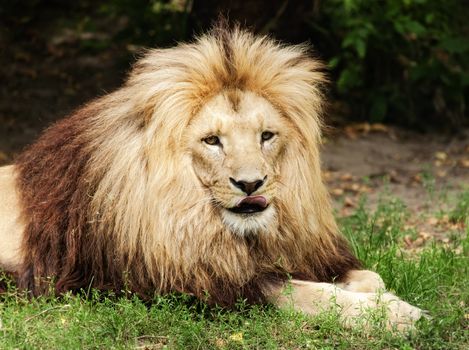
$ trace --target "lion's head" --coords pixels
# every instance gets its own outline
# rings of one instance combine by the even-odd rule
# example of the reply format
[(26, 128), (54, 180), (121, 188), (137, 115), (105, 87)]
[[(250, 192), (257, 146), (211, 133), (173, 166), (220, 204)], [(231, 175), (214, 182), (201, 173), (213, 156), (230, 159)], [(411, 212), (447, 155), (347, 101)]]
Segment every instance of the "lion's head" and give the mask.
[(268, 100), (252, 92), (228, 88), (209, 100), (190, 122), (186, 138), (193, 161), (193, 169), (200, 183), (210, 194), (214, 208), (220, 213), (224, 223), (236, 234), (242, 235), (255, 234), (277, 224), (275, 202), (280, 179), (282, 157), (289, 138), (294, 137), (291, 123), (279, 113)]
[(238, 296), (261, 294), (266, 283), (296, 275), (315, 280), (330, 280), (357, 263), (338, 234), (327, 193), (321, 178), (318, 146), (320, 142), (321, 86), (324, 81), (321, 64), (311, 57), (306, 46), (285, 46), (265, 37), (257, 37), (245, 31), (217, 29), (191, 43), (164, 50), (151, 50), (137, 62), (126, 84), (120, 89), (91, 103), (52, 127), (18, 159), (18, 179), (24, 209), (23, 216), (26, 227), (23, 249), (26, 258), (19, 283), (38, 292), (48, 289), (40, 283), (41, 277), (56, 276), (56, 289), (65, 290), (90, 286), (120, 290), (124, 282), (134, 290), (147, 293), (180, 290), (202, 296), (207, 290), (216, 302), (232, 304)]
[[(176, 198), (170, 192), (167, 203), (177, 200), (177, 207), (183, 202), (193, 208), (207, 204), (210, 215), (220, 218), (223, 224), (235, 235), (244, 236), (277, 231), (282, 208), (289, 208), (301, 217), (317, 199), (310, 196), (312, 192), (324, 196), (320, 175), (318, 145), (320, 138), (320, 116), (322, 109), (321, 87), (325, 81), (321, 63), (310, 57), (307, 46), (284, 46), (266, 37), (256, 37), (245, 31), (219, 29), (199, 38), (196, 42), (167, 50), (151, 50), (136, 66), (128, 84), (129, 93), (134, 93), (140, 115), (144, 115), (152, 137), (151, 148), (165, 151), (170, 160), (163, 160), (161, 153), (155, 161), (172, 166), (170, 175), (157, 180), (158, 191), (168, 180), (182, 189)], [(312, 215), (308, 220), (318, 225), (318, 215)], [(315, 191), (307, 190), (308, 185), (314, 185)], [(170, 213), (161, 216), (167, 219)]]

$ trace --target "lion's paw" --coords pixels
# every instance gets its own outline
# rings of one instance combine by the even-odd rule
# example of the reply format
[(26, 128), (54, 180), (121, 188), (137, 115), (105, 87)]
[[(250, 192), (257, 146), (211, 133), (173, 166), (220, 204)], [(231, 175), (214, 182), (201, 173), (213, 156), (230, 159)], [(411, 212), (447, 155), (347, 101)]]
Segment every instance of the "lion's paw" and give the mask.
[(385, 308), (387, 320), (386, 321), (386, 325), (389, 330), (396, 330), (402, 332), (414, 331), (416, 322), (423, 317), (426, 316), (424, 311), (400, 299), (396, 296), (390, 293), (384, 293), (386, 294), (379, 295), (377, 301), (377, 307), (381, 306)]
[(384, 321), (387, 329), (392, 331), (396, 331), (404, 333), (413, 331), (418, 320), (426, 316), (424, 311), (400, 299), (396, 296), (390, 293), (378, 294), (380, 293), (361, 293), (347, 292), (351, 297), (345, 307), (342, 308), (344, 321), (346, 326), (351, 328), (362, 327), (366, 330), (370, 330), (374, 329), (377, 320)]

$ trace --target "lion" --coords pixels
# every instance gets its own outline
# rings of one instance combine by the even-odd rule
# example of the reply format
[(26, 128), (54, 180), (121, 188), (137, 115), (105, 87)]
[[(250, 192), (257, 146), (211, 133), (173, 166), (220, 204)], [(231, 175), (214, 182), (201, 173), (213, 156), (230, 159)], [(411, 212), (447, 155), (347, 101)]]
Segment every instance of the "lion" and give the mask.
[(344, 323), (351, 324), (363, 317), (366, 309), (386, 308), (389, 327), (405, 328), (414, 324), (422, 315), (421, 310), (385, 291), (383, 281), (378, 274), (363, 269), (336, 225), (329, 196), (321, 177), (319, 148), (322, 128), (323, 88), (326, 81), (323, 65), (312, 56), (307, 45), (288, 46), (265, 36), (257, 36), (238, 27), (229, 29), (218, 27), (190, 42), (166, 49), (151, 49), (137, 61), (123, 87), (93, 101), (50, 127), (10, 165), (0, 169), (0, 267), (14, 277), (18, 287), (36, 295), (53, 292), (58, 294), (90, 287), (118, 292), (125, 289), (144, 297), (175, 292), (185, 293), (228, 308), (241, 298), (250, 303), (268, 303), (314, 315), (338, 306)]

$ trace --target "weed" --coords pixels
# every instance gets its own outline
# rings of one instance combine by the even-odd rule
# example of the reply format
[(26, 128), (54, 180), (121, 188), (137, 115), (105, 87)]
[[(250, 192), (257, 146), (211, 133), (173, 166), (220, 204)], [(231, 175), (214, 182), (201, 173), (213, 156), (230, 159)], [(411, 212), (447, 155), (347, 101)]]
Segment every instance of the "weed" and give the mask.
[(465, 191), (459, 195), (457, 204), (455, 208), (450, 212), (450, 220), (454, 222), (459, 222), (463, 223), (469, 220), (469, 191)]

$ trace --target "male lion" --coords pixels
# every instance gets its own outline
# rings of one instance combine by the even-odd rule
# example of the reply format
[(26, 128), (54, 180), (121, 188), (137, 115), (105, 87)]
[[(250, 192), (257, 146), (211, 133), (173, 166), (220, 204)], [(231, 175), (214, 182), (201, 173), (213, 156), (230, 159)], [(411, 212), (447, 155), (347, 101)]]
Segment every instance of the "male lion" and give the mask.
[(218, 28), (190, 43), (167, 49), (150, 50), (135, 66), (123, 87), (90, 103), (51, 127), (11, 165), (0, 169), (0, 267), (14, 275), (18, 286), (36, 295), (50, 291), (51, 283), (56, 293), (90, 287), (120, 291), (126, 287), (142, 296), (177, 291), (203, 298), (208, 294), (210, 302), (230, 307), (241, 297), (252, 303), (265, 302), (316, 314), (337, 304), (347, 325), (359, 318), (367, 308), (386, 307), (390, 327), (406, 328), (421, 316), (421, 311), (389, 293), (379, 292), (385, 285), (376, 273), (360, 270), (360, 264), (339, 232), (332, 213), (329, 196), (321, 178), (318, 146), (320, 142), (321, 86), (324, 81), (321, 64), (310, 56), (306, 46), (284, 46), (266, 37), (256, 37), (240, 29), (227, 30)]

